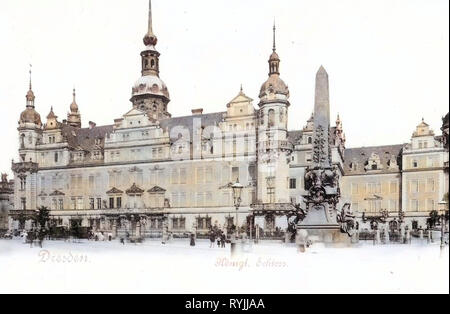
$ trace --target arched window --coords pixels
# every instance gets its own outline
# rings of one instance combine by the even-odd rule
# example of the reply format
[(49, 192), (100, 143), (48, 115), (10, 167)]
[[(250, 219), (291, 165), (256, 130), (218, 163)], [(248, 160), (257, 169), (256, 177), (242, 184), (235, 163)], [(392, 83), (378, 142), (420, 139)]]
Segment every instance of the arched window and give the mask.
[(155, 66), (155, 61), (153, 58), (151, 61), (151, 68), (154, 68)]
[(268, 112), (269, 121), (268, 126), (270, 127), (274, 127), (275, 125), (275, 111), (274, 109), (270, 109)]
[(312, 137), (308, 137), (307, 142), (309, 143), (307, 144), (312, 144)]

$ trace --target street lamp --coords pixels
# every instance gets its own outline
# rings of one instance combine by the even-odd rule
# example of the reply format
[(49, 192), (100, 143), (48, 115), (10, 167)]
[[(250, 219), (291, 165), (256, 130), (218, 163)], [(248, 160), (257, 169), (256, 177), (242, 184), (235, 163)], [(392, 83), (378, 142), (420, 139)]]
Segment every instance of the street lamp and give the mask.
[(440, 205), (442, 214), (441, 215), (441, 242), (440, 246), (441, 250), (445, 247), (445, 231), (446, 227), (445, 214), (446, 208), (448, 205), (448, 203), (444, 200), (438, 203)]
[(232, 187), (234, 203), (234, 205), (236, 209), (236, 236), (238, 237), (239, 235), (238, 212), (242, 199), (241, 197), (242, 193), (243, 185), (239, 183), (239, 179), (237, 179), (236, 183), (233, 184)]

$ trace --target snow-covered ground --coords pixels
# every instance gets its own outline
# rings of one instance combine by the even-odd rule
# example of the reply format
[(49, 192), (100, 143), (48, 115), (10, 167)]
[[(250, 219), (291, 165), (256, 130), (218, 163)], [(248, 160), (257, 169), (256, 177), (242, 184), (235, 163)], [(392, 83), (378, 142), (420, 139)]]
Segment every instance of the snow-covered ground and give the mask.
[(209, 241), (198, 241), (195, 248), (190, 247), (187, 240), (174, 241), (164, 246), (158, 241), (148, 241), (143, 244), (121, 244), (117, 242), (88, 242), (72, 243), (60, 241), (45, 241), (43, 249), (23, 244), (18, 240), (0, 240), (0, 293), (209, 293), (251, 293), (255, 294), (270, 293), (449, 293), (449, 253), (448, 246), (440, 253), (439, 243), (429, 244), (417, 242), (410, 245), (395, 244), (374, 246), (369, 242), (348, 249), (326, 248), (317, 244), (303, 254), (298, 253), (295, 247), (273, 242), (254, 245), (252, 252), (231, 260), (229, 244), (226, 249), (209, 249)]

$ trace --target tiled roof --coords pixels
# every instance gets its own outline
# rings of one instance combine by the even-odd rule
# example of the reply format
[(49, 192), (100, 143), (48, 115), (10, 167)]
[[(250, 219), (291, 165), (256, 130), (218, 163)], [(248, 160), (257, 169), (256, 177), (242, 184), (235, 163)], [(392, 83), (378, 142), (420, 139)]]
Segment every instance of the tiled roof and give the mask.
[[(167, 119), (161, 120), (160, 124), (163, 129), (166, 129), (170, 132), (175, 127), (183, 127), (188, 129), (191, 137), (191, 142), (193, 138), (193, 127), (194, 119), (201, 119), (201, 127), (214, 126), (218, 126), (222, 122), (224, 118), (225, 112), (220, 112), (218, 113), (214, 113), (198, 115), (194, 115), (182, 117), (178, 117)], [(171, 134), (171, 138), (178, 139), (178, 134)]]
[[(388, 173), (399, 172), (401, 168), (401, 154), (405, 144), (399, 144), (397, 145), (380, 146), (372, 147), (365, 147), (351, 148), (345, 149), (344, 154), (344, 170), (345, 174), (362, 174), (371, 173), (371, 171), (366, 171), (364, 167), (366, 166), (373, 153), (379, 157), (382, 166), (382, 170), (377, 170), (377, 173)], [(393, 168), (389, 168), (389, 162), (393, 156), (395, 156), (398, 165), (398, 169)], [(356, 164), (356, 169), (351, 168), (352, 164)]]
[[(81, 129), (70, 126), (66, 124), (62, 124), (62, 133), (64, 137), (66, 137), (69, 145), (71, 149), (77, 150), (92, 151), (96, 149), (101, 149), (104, 145), (105, 136), (106, 137), (113, 132), (113, 125), (95, 127), (91, 128), (83, 128)], [(94, 141), (99, 138), (103, 140), (101, 140), (101, 145), (97, 147)]]

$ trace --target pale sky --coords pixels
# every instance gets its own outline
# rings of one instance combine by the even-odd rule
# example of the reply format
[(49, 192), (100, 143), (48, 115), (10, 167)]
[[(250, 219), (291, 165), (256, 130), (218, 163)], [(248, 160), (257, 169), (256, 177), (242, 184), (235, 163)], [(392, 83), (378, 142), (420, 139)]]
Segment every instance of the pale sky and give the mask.
[[(347, 139), (347, 147), (384, 145), (408, 142), (412, 133), (422, 118), (440, 135), (441, 118), (448, 112), (449, 94), (449, 0), (245, 0), (153, 0), (154, 30), (159, 40), (157, 48), (161, 55), (160, 62), (161, 78), (167, 83), (171, 96), (169, 111), (174, 116), (190, 115), (193, 108), (204, 108), (206, 113), (225, 111), (227, 103), (238, 93), (242, 83), (246, 94), (257, 101), (260, 86), (267, 78), (269, 57), (272, 45), (272, 25), (275, 17), (277, 26), (277, 50), (281, 59), (281, 77), (289, 85), (291, 96), (289, 129), (302, 129), (313, 110), (315, 74), (321, 64), (327, 69), (330, 79), (332, 117), (340, 113)], [(131, 87), (140, 76), (140, 55), (147, 26), (148, 0), (1, 0), (0, 5), (0, 129), (3, 136), (0, 158), (0, 171), (11, 173), (11, 158), (17, 159), (18, 141), (17, 124), (20, 114), (25, 108), (25, 97), (28, 87), (28, 66), (33, 64), (33, 87), (36, 97), (36, 107), (44, 123), (52, 105), (61, 122), (66, 117), (72, 98), (72, 89), (75, 85), (84, 127), (91, 120), (99, 125), (109, 124), (131, 109)]]

